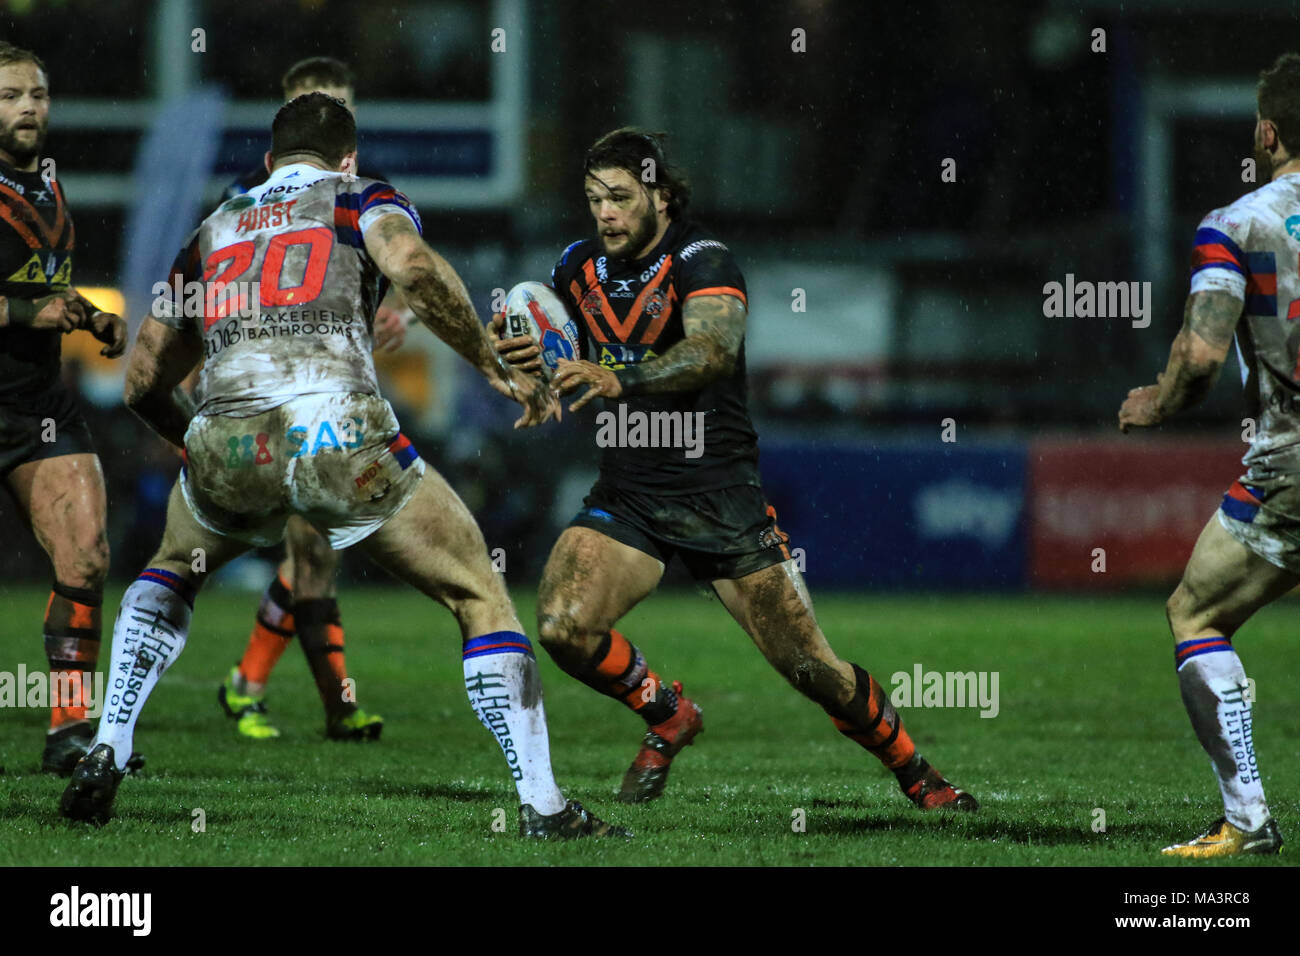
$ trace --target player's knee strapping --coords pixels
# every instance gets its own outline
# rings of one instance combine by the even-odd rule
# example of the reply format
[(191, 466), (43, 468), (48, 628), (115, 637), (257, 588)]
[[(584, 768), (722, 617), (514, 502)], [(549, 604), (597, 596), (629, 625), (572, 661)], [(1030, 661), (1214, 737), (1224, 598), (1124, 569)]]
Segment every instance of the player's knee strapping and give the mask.
[(356, 710), (355, 695), (346, 691), (344, 683), (347, 679), (341, 621), (337, 600), (333, 598), (312, 598), (294, 601), (294, 617), (299, 637), (329, 717), (344, 715)]
[(674, 689), (649, 668), (641, 651), (616, 630), (610, 629), (587, 664), (588, 674), (578, 676), (595, 690), (618, 700), (641, 716), (652, 726), (670, 718), (677, 709), (678, 701)]
[(102, 589), (70, 587), (55, 580), (47, 605), (43, 627), (44, 645), (50, 673), (51, 728), (56, 728), (67, 722), (86, 719), (88, 684), (93, 678), (98, 658), (101, 639)]
[(915, 754), (915, 746), (903, 725), (901, 717), (888, 698), (883, 689), (868, 673), (856, 664), (852, 665), (856, 680), (854, 696), (843, 708), (825, 708), (837, 729), (873, 754), (892, 770), (901, 767)]

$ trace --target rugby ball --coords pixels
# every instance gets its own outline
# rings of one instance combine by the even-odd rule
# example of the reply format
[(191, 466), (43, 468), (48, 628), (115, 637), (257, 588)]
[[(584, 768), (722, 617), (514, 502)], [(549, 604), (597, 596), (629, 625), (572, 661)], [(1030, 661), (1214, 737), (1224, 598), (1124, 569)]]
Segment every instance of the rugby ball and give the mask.
[(575, 360), (578, 356), (579, 335), (577, 326), (564, 303), (552, 289), (541, 282), (528, 281), (517, 284), (507, 294), (504, 310), (504, 337), (532, 336), (542, 350), (543, 374), (548, 381), (553, 374), (560, 359)]

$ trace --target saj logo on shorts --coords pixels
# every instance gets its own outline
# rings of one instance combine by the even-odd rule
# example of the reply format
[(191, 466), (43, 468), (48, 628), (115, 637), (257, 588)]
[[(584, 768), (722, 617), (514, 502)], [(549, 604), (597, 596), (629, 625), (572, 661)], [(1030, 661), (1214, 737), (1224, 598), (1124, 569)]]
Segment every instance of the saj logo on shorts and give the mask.
[(328, 449), (354, 449), (360, 447), (365, 439), (361, 426), (363, 421), (357, 416), (334, 423), (325, 420), (314, 426), (314, 435), (311, 426), (293, 425), (286, 433), (285, 439), (289, 447), (288, 458), (310, 457)]

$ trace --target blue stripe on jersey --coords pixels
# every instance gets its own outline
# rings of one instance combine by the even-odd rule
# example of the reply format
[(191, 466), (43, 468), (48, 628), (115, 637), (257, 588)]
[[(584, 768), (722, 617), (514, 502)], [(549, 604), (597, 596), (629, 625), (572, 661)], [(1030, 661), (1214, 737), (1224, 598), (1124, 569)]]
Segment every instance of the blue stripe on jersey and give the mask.
[(1276, 274), (1276, 255), (1270, 251), (1262, 251), (1260, 252), (1247, 252), (1245, 261), (1248, 270), (1252, 275), (1259, 276)]
[(1277, 299), (1275, 295), (1270, 296), (1262, 295), (1247, 295), (1245, 299), (1244, 311), (1251, 315), (1273, 317), (1277, 315)]
[(336, 224), (335, 229), (337, 239), (344, 244), (356, 248), (364, 248), (364, 241), (361, 233), (357, 230), (347, 226)]
[(1222, 244), (1232, 256), (1240, 263), (1245, 263), (1247, 258), (1239, 246), (1226, 234), (1218, 230), (1208, 227), (1202, 227), (1197, 230), (1195, 237), (1195, 246)]
[(1276, 258), (1274, 252), (1248, 252), (1246, 256), (1247, 280), (1245, 310), (1248, 314), (1273, 317), (1277, 315), (1276, 276)]
[(1221, 510), (1230, 517), (1244, 523), (1252, 523), (1260, 509), (1259, 505), (1237, 500), (1225, 493), (1221, 503)]

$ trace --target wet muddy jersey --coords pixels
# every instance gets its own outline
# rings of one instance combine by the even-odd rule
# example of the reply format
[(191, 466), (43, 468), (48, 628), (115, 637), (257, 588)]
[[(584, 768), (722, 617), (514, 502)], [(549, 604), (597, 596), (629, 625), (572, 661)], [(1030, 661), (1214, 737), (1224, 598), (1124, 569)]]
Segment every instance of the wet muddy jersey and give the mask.
[[(1223, 291), (1242, 301), (1242, 316), (1236, 327), (1236, 344), (1246, 391), (1256, 425), (1254, 438), (1244, 459), (1251, 482), (1263, 486), (1285, 476), (1288, 487), (1300, 482), (1300, 173), (1286, 175), (1205, 216), (1196, 233), (1190, 292)], [(1295, 502), (1277, 500), (1276, 505), (1300, 517), (1300, 495)]]
[[(747, 304), (745, 282), (728, 248), (692, 222), (673, 222), (655, 248), (644, 258), (632, 261), (607, 258), (598, 239), (582, 240), (567, 248), (552, 274), (552, 286), (578, 317), (588, 359), (614, 370), (657, 358), (685, 336), (681, 312), (691, 296), (728, 294)], [(759, 484), (757, 438), (748, 415), (743, 343), (733, 372), (698, 389), (629, 396), (603, 402), (610, 417), (598, 422), (598, 444), (602, 444), (601, 479), (618, 486), (660, 494), (689, 494), (725, 487)], [(703, 435), (694, 434), (702, 421)]]
[(419, 216), (407, 199), (386, 183), (325, 171), (303, 163), (280, 167), (265, 183), (221, 205), (196, 231), (176, 259), (166, 287), (156, 302), (155, 317), (172, 327), (197, 332), (204, 341), (204, 363), (195, 397), (199, 412), (249, 417), (273, 408), (297, 396), (331, 391), (379, 395), (371, 352), (373, 315), (387, 283), (364, 247), (363, 234), (381, 216), (397, 213), (408, 216), (419, 230)]
[[(75, 237), (72, 220), (57, 181), (46, 181), (39, 172), (23, 172), (0, 160), (0, 242), (0, 295), (32, 300), (69, 288)], [(58, 380), (62, 333), (56, 330), (4, 326), (0, 330), (0, 396), (20, 396), (42, 390)]]

